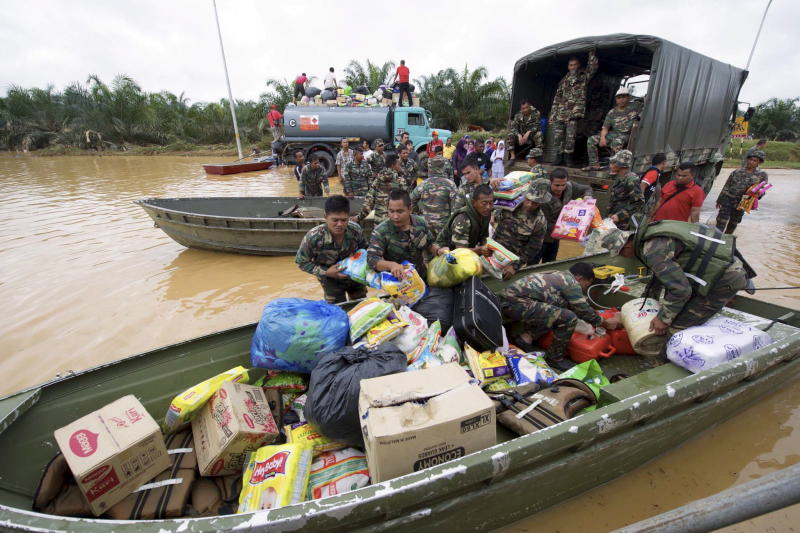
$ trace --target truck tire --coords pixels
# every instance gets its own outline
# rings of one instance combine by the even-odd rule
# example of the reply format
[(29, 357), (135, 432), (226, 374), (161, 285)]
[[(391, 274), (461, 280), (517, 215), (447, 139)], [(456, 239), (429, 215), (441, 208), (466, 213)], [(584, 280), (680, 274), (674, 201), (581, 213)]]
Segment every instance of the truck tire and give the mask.
[(335, 161), (334, 157), (326, 151), (322, 150), (318, 150), (311, 153), (317, 156), (320, 164), (323, 168), (325, 170), (326, 176), (330, 177), (334, 174), (336, 170)]

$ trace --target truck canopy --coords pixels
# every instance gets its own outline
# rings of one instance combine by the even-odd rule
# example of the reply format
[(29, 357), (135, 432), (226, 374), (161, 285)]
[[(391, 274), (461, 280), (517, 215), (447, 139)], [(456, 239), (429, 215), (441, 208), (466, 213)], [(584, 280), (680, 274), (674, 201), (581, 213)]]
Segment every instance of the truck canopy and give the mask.
[(637, 77), (649, 77), (645, 102), (637, 132), (631, 147), (638, 157), (663, 152), (675, 152), (679, 158), (700, 161), (718, 149), (728, 135), (740, 88), (747, 76), (747, 72), (657, 37), (647, 35), (614, 34), (575, 39), (541, 49), (518, 60), (514, 68), (511, 114), (517, 113), (522, 100), (527, 100), (547, 118), (559, 82), (566, 72), (568, 59), (576, 55), (585, 66), (589, 50), (596, 49), (600, 67), (588, 86), (586, 117), (579, 122), (576, 155), (585, 154), (585, 137), (599, 132), (605, 113), (614, 106), (614, 94), (622, 82)]

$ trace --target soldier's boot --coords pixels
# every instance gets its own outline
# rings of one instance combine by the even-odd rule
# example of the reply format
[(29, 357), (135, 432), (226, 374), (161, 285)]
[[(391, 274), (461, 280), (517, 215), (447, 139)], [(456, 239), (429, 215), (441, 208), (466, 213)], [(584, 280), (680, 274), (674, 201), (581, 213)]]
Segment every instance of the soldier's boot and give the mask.
[(564, 163), (566, 154), (562, 152), (557, 155), (557, 158), (554, 164), (556, 166), (562, 166), (566, 163)]
[(729, 222), (728, 222), (727, 226), (725, 229), (724, 233), (732, 235), (738, 225), (737, 223)]
[(568, 370), (577, 365), (572, 361), (565, 357), (565, 352), (569, 339), (565, 341), (555, 338), (554, 338), (552, 343), (545, 353), (545, 360), (549, 366), (561, 372)]
[(564, 161), (563, 165), (568, 167), (572, 166), (573, 162), (573, 154), (568, 152), (563, 153), (565, 154), (563, 159)]

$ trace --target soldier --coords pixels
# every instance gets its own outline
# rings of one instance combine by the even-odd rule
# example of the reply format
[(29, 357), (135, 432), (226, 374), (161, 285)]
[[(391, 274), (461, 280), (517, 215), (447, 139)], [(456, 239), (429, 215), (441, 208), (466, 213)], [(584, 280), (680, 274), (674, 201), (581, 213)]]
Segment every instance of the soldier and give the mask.
[(326, 195), (330, 193), (328, 178), (325, 172), (324, 168), (322, 168), (316, 155), (309, 156), (309, 164), (304, 167), (301, 173), (299, 184), (299, 194), (300, 198), (316, 196), (323, 196), (323, 188)]
[(633, 154), (628, 150), (621, 150), (610, 159), (611, 169), (611, 174), (615, 178), (611, 186), (608, 215), (619, 229), (629, 229), (632, 215), (643, 213), (645, 205), (644, 197), (639, 184), (639, 177), (630, 170), (633, 160)]
[(592, 196), (592, 190), (590, 186), (570, 181), (567, 170), (559, 166), (551, 174), (548, 180), (537, 180), (533, 182), (535, 186), (540, 186), (543, 182), (551, 194), (551, 200), (540, 206), (547, 220), (547, 228), (540, 254), (534, 259), (533, 264), (552, 262), (556, 260), (560, 244), (560, 240), (552, 238), (551, 234), (555, 227), (556, 222), (562, 209), (569, 201)]
[(577, 129), (577, 120), (583, 118), (585, 114), (587, 87), (589, 81), (597, 71), (599, 63), (594, 50), (590, 51), (586, 68), (582, 70), (580, 60), (576, 57), (571, 57), (568, 62), (568, 72), (560, 81), (555, 94), (551, 108), (549, 119), (553, 132), (553, 142), (555, 151), (558, 155), (558, 164), (571, 165)]
[(767, 144), (767, 140), (763, 139), (759, 139), (754, 146), (747, 150), (742, 160), (742, 167), (747, 167), (747, 159), (753, 155), (757, 151), (761, 151), (763, 152)]
[(409, 156), (409, 151), (405, 146), (398, 149), (398, 153), (400, 160), (400, 169), (399, 174), (406, 182), (406, 190), (411, 191), (416, 187), (416, 182), (418, 174), (418, 166)]
[(359, 249), (366, 248), (367, 244), (363, 236), (361, 226), (349, 220), (350, 212), (350, 202), (342, 195), (333, 195), (325, 201), (325, 223), (311, 229), (304, 237), (294, 260), (301, 270), (316, 276), (322, 286), (326, 302), (333, 304), (343, 302), (348, 299), (358, 299), (366, 296), (366, 287), (349, 279), (339, 271), (338, 262), (352, 255)]
[(437, 235), (436, 244), (450, 249), (461, 248), (469, 248), (479, 255), (490, 256), (493, 252), (486, 247), (486, 240), (489, 234), (489, 228), (493, 206), (493, 192), (490, 186), (483, 184), (475, 189), (468, 204), (451, 215), (446, 222), (442, 231)]
[(342, 139), (340, 143), (341, 147), (340, 151), (337, 153), (335, 161), (338, 176), (342, 179), (346, 165), (352, 161), (354, 157), (353, 152), (349, 147), (349, 143), (348, 139)]
[(472, 160), (466, 160), (462, 167), (462, 183), (458, 188), (455, 200), (453, 206), (454, 211), (460, 209), (466, 205), (471, 194), (478, 186), (486, 182), (483, 177), (478, 163)]
[(607, 147), (615, 154), (626, 146), (633, 126), (641, 111), (641, 103), (637, 102), (631, 103), (630, 91), (624, 87), (618, 90), (615, 97), (616, 105), (606, 115), (599, 135), (592, 135), (587, 141), (587, 150), (589, 165), (583, 170), (597, 170), (601, 168), (599, 164), (598, 147)]
[(428, 177), (444, 177), (452, 180), (454, 174), (452, 166), (449, 160), (445, 159), (443, 156), (443, 147), (439, 146), (435, 150), (435, 157), (427, 159), (427, 167)]
[(414, 213), (423, 216), (428, 224), (434, 236), (438, 235), (453, 211), (457, 193), (457, 189), (452, 179), (439, 175), (428, 177), (419, 187), (413, 190), (411, 194), (411, 200)]
[(533, 341), (550, 331), (554, 333), (553, 341), (546, 352), (545, 357), (547, 364), (561, 372), (576, 365), (565, 357), (565, 350), (577, 325), (579, 318), (594, 326), (602, 325), (610, 329), (615, 329), (619, 323), (615, 320), (606, 321), (589, 305), (584, 296), (584, 291), (595, 282), (591, 265), (584, 263), (576, 263), (567, 271), (550, 272), (530, 274), (516, 281), (498, 294), (504, 319), (515, 322), (510, 329), (512, 342), (525, 351), (534, 351)]
[(636, 257), (653, 272), (655, 282), (664, 289), (664, 295), (660, 299), (660, 312), (651, 322), (650, 330), (659, 335), (702, 324), (723, 308), (739, 291), (749, 288), (747, 268), (736, 254), (734, 237), (726, 237), (717, 229), (701, 224), (676, 221), (659, 221), (641, 226), (636, 233), (619, 230), (610, 230), (601, 243), (611, 256), (621, 255), (626, 258)]
[(351, 198), (355, 196), (366, 196), (374, 177), (371, 167), (364, 158), (363, 153), (360, 149), (355, 149), (353, 161), (349, 162), (345, 167), (342, 179), (344, 192), (347, 197)]
[(758, 169), (759, 165), (765, 161), (765, 152), (756, 149), (748, 159), (746, 166), (735, 170), (730, 174), (716, 201), (716, 206), (718, 210), (716, 227), (728, 234), (733, 234), (736, 228), (742, 219), (744, 211), (737, 208), (744, 195), (751, 186), (761, 182), (768, 182), (767, 173)]
[(540, 127), (541, 114), (527, 100), (523, 100), (520, 107), (520, 111), (515, 115), (511, 122), (510, 129), (506, 144), (512, 161), (517, 157), (523, 155), (524, 151), (532, 147), (539, 147), (543, 146), (543, 139)]
[(551, 201), (552, 197), (547, 184), (538, 183), (535, 187), (532, 183), (525, 195), (525, 200), (513, 211), (495, 209), (494, 216), (495, 229), (493, 239), (519, 257), (519, 260), (505, 267), (503, 274), (504, 279), (508, 279), (525, 264), (533, 264), (540, 252), (547, 227), (547, 220), (540, 206)]
[(386, 158), (387, 156), (384, 151), (384, 141), (378, 138), (375, 142), (375, 149), (368, 158), (368, 162), (372, 168), (374, 174), (377, 174), (386, 167)]
[(541, 159), (543, 153), (540, 148), (532, 148), (528, 154), (527, 159), (527, 163), (530, 167), (530, 172), (534, 175), (534, 179), (543, 178), (547, 178), (547, 173), (544, 167), (539, 162), (540, 157)]
[(356, 222), (359, 222), (368, 216), (373, 209), (375, 210), (374, 221), (376, 225), (385, 220), (387, 216), (387, 200), (390, 191), (394, 189), (406, 190), (406, 181), (399, 177), (400, 163), (398, 156), (395, 154), (391, 154), (386, 157), (386, 167), (381, 170), (371, 184), (360, 213), (355, 218)]
[(417, 271), (424, 280), (426, 276), (426, 266), (422, 255), (426, 252), (434, 256), (449, 251), (434, 244), (434, 238), (426, 222), (422, 217), (411, 214), (411, 202), (408, 192), (404, 190), (394, 189), (388, 193), (388, 218), (376, 226), (372, 232), (367, 250), (367, 264), (377, 272), (388, 271), (397, 279), (404, 278), (404, 267), (400, 264), (406, 260), (415, 265)]

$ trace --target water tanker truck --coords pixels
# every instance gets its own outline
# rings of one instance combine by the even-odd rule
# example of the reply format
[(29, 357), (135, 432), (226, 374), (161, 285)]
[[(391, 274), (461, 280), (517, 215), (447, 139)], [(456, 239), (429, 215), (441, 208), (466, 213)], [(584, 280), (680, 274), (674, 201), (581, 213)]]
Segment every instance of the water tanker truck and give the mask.
[(451, 131), (431, 127), (432, 117), (430, 112), (420, 107), (340, 107), (318, 106), (288, 106), (284, 112), (284, 136), (272, 142), (272, 152), (286, 162), (293, 161), (295, 152), (301, 150), (307, 159), (312, 153), (318, 157), (329, 176), (335, 172), (335, 157), (340, 148), (340, 141), (346, 138), (351, 142), (351, 146), (364, 140), (369, 141), (372, 148), (378, 138), (387, 143), (387, 151), (393, 150), (402, 133), (407, 132), (416, 152), (424, 152), (432, 138), (432, 132), (436, 130), (440, 139), (444, 142), (451, 136)]

